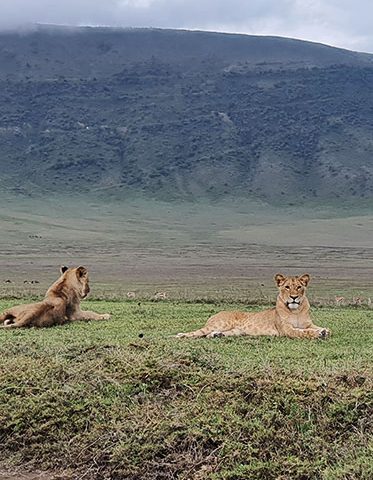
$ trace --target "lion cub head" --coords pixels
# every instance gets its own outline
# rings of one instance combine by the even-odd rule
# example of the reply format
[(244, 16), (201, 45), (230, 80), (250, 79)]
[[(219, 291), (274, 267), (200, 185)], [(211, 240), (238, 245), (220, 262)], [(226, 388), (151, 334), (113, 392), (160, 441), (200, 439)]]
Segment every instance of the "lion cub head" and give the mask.
[(310, 274), (305, 274), (301, 276), (291, 277), (286, 277), (278, 272), (274, 278), (279, 290), (279, 296), (280, 298), (290, 310), (297, 310), (302, 303), (305, 298), (307, 286), (310, 280)]
[(76, 292), (80, 298), (85, 298), (90, 291), (89, 282), (88, 272), (86, 268), (82, 266), (71, 268), (62, 265), (60, 270), (64, 283)]

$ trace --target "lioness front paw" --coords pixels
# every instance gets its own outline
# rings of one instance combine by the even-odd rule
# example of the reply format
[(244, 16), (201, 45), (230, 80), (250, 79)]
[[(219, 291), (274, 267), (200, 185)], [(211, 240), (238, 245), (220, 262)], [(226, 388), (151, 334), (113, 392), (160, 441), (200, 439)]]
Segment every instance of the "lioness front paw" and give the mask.
[(105, 320), (107, 320), (111, 319), (111, 315), (109, 314), (102, 314), (101, 318)]
[(179, 333), (173, 336), (176, 338), (182, 338), (186, 337), (186, 334), (184, 333)]
[(320, 328), (318, 332), (318, 334), (319, 338), (324, 339), (330, 336), (330, 330), (326, 328)]
[(223, 337), (224, 335), (224, 333), (220, 331), (215, 331), (211, 332), (211, 333), (207, 335), (207, 338), (216, 338)]

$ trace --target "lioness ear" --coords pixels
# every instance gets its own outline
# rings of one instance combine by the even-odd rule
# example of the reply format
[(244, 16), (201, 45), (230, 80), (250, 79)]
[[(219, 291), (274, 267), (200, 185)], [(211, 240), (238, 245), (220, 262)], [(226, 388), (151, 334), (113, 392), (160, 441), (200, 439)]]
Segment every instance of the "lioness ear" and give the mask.
[(275, 281), (277, 285), (278, 286), (282, 285), (286, 279), (286, 277), (280, 273), (277, 273), (274, 278)]
[(310, 275), (306, 273), (306, 274), (301, 275), (303, 276), (298, 277), (301, 283), (305, 286), (307, 286), (310, 280)]
[(61, 266), (60, 269), (61, 274), (64, 274), (68, 269), (68, 267), (66, 266)]
[(86, 268), (84, 266), (81, 266), (77, 267), (76, 271), (78, 278), (83, 278), (81, 277), (87, 276), (88, 272)]

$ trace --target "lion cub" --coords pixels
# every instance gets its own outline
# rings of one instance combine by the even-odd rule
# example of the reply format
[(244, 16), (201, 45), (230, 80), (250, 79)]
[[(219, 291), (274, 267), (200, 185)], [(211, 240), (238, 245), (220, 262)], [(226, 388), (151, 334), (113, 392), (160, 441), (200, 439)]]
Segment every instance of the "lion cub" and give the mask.
[(69, 268), (64, 265), (61, 269), (61, 276), (47, 291), (45, 297), (41, 302), (16, 306), (5, 311), (0, 317), (0, 321), (2, 328), (37, 327), (47, 327), (55, 325), (60, 325), (70, 321), (81, 320), (105, 320), (110, 319), (110, 314), (100, 314), (89, 311), (82, 311), (80, 308), (80, 301), (87, 296), (90, 290), (89, 285), (88, 271), (85, 267), (81, 266), (74, 268)]
[(297, 277), (286, 277), (279, 273), (274, 278), (279, 290), (275, 308), (256, 313), (235, 311), (223, 311), (209, 318), (204, 328), (188, 333), (180, 333), (176, 335), (178, 338), (187, 337), (195, 338), (202, 337), (233, 336), (251, 335), (256, 336), (262, 335), (279, 336), (284, 336), (292, 338), (325, 338), (331, 334), (328, 329), (314, 325), (310, 316), (310, 306), (306, 294), (306, 289), (310, 279), (310, 275), (306, 274)]

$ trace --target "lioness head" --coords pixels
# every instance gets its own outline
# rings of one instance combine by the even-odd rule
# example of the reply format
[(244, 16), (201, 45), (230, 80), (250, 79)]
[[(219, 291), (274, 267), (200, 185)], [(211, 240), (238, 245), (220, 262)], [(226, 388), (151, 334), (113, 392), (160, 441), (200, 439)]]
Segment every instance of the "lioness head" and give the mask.
[(279, 296), (285, 304), (290, 310), (297, 310), (302, 303), (305, 297), (306, 288), (310, 280), (310, 274), (305, 274), (301, 276), (291, 277), (286, 277), (279, 273), (275, 275), (275, 281), (279, 289)]
[(61, 274), (67, 284), (77, 293), (80, 298), (85, 298), (90, 291), (89, 282), (88, 272), (86, 268), (82, 266), (70, 268), (65, 266), (61, 266)]

